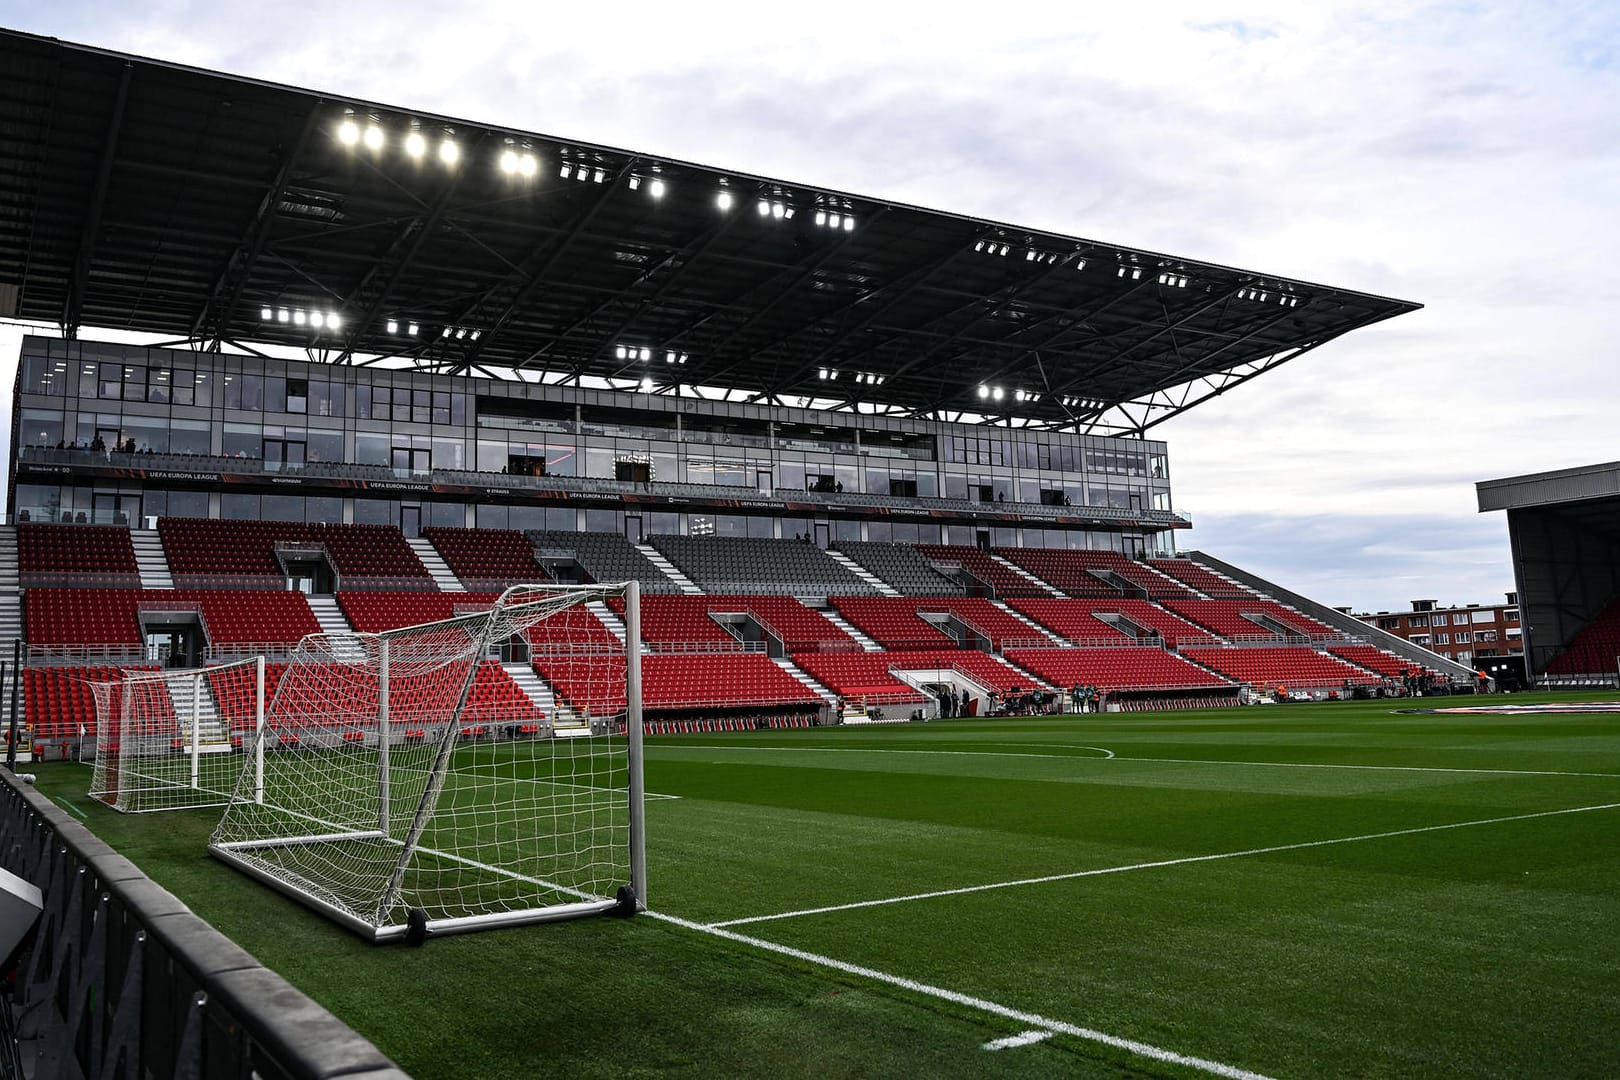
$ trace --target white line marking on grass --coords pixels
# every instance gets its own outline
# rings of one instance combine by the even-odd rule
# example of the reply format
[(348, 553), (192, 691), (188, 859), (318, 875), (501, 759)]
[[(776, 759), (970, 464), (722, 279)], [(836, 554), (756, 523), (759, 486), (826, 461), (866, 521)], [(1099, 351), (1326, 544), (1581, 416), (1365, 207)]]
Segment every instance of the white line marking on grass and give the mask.
[(869, 900), (721, 921), (709, 925), (718, 928), (887, 905), (1031, 885), (1043, 884), (1097, 876), (1231, 859), (1494, 824), (1620, 808), (1620, 803), (1604, 804), (1395, 830), (1384, 832), (1288, 844), (1100, 868)]
[(1033, 1044), (1044, 1040), (1052, 1035), (1052, 1031), (1030, 1030), (1021, 1033), (990, 1041), (983, 1044), (982, 1049), (989, 1051), (997, 1051), (1002, 1049), (1019, 1047)]
[[(1045, 754), (927, 749), (843, 748), (793, 746), (737, 746), (718, 744), (661, 744), (659, 749), (679, 749), (791, 753), (901, 754), (1055, 759), (1081, 761), (1103, 761), (1280, 767), (1287, 768), (1425, 772), (1518, 776), (1551, 776), (1620, 779), (1620, 772), (1613, 773), (1449, 767), (1390, 766), (1353, 764), (1272, 762), (1211, 759), (1187, 759), (1148, 757), (1121, 757), (1102, 747), (1074, 747), (1104, 751), (1106, 758), (1091, 758), (1069, 754)], [(993, 745), (1059, 745), (1002, 743)]]
[[(1095, 746), (1072, 744), (1048, 743), (993, 742), (985, 745), (1034, 747), (1041, 748), (1091, 750), (1104, 754), (1104, 760), (1116, 758), (1115, 752), (1107, 748)], [(1068, 757), (1073, 755), (1051, 755), (1055, 756)]]
[(84, 820), (88, 820), (88, 815), (71, 802), (64, 798), (55, 796), (54, 800), (72, 813)]
[(649, 910), (645, 915), (674, 925), (851, 975), (873, 980), (918, 994), (935, 998), (1011, 1020), (1044, 1031), (1098, 1043), (1161, 1062), (1179, 1065), (1234, 1080), (1268, 1080), (1263, 1075), (1218, 1062), (1196, 1057), (1015, 1009), (989, 1001), (822, 955), (684, 919), (677, 916)]
[(1548, 776), (1620, 779), (1620, 773), (1612, 773), (1453, 767), (1432, 767), (1318, 763), (1300, 763), (1206, 759), (1185, 759), (1150, 757), (1117, 757), (1113, 759), (1124, 762), (1151, 762), (1272, 767), (1311, 769), (1325, 769), (1423, 772), (1520, 776)]

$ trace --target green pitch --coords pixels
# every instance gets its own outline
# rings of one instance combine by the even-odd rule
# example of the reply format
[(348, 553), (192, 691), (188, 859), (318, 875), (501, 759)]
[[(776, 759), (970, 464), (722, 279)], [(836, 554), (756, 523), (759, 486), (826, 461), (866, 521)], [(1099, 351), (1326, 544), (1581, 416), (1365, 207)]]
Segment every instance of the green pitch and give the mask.
[(205, 856), (217, 810), (123, 817), (85, 800), (85, 766), (41, 766), (39, 785), (201, 914), (365, 1034), (417, 1077), (680, 1076), (1194, 1076), (1222, 1070), (1277, 1076), (1614, 1076), (1620, 1053), (1620, 715), (1404, 715), (1375, 702), (1171, 713), (980, 721), (649, 739), (647, 778), (648, 804), (652, 917), (557, 924), (435, 940), (422, 949), (369, 946)]

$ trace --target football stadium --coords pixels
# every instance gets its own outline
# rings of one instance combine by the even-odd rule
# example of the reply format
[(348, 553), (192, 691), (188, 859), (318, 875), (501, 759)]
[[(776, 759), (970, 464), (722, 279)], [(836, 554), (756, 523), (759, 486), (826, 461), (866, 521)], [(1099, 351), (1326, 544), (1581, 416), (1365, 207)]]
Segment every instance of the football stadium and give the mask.
[(1613, 854), (1620, 790), (1614, 465), (1484, 483), (1479, 508), (1508, 511), (1532, 691), (1503, 706), (1481, 673), (1199, 548), (1174, 498), (1165, 421), (1358, 330), (1417, 310), (1416, 302), (2, 31), (0, 316), (31, 327), (17, 364), (0, 575), (8, 740), (0, 828), (11, 999), (5, 1075), (347, 1077), (715, 1076), (1604, 1076), (1620, 1057), (1620, 867)]

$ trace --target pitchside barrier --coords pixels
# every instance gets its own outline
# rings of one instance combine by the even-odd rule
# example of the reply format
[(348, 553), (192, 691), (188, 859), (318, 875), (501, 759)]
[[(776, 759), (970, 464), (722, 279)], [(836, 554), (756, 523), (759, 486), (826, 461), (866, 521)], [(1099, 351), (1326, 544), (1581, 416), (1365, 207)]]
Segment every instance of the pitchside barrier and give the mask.
[(41, 889), (45, 905), (32, 940), (18, 956), (14, 985), (0, 1006), (9, 1013), (16, 1042), (7, 1041), (4, 1075), (146, 1077), (258, 1077), (264, 1080), (408, 1080), (408, 1076), (369, 1042), (192, 913), (186, 906), (12, 773), (0, 768), (0, 866)]

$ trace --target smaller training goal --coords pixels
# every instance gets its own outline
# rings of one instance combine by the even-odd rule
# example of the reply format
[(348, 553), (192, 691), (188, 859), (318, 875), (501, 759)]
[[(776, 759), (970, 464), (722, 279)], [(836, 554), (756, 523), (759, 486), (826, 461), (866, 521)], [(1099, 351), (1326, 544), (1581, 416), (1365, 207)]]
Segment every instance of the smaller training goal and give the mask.
[(96, 705), (96, 744), (89, 795), (125, 813), (136, 813), (226, 805), (242, 770), (238, 749), (254, 746), (253, 735), (264, 717), (265, 667), (261, 657), (249, 660), (181, 671), (124, 670), (119, 678), (89, 683)]
[[(288, 663), (272, 665), (273, 696), (209, 846), (211, 853), (376, 942), (601, 913), (630, 914), (645, 906), (639, 647), (639, 592), (634, 582), (610, 586), (523, 585), (510, 587), (495, 603), (441, 621), (377, 633), (316, 634), (304, 639)], [(624, 599), (623, 629), (604, 602), (616, 597)], [(551, 683), (541, 680), (532, 658), (541, 655)]]

